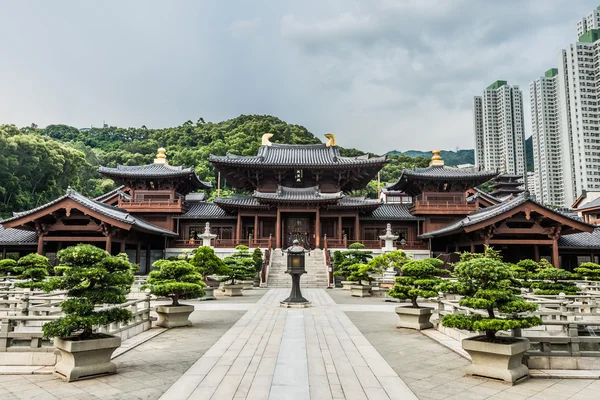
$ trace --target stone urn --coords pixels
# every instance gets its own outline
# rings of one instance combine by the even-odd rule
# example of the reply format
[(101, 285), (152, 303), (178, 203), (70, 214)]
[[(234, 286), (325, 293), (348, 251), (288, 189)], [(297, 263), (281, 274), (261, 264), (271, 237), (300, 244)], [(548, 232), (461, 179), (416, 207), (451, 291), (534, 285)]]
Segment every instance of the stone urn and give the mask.
[(354, 297), (371, 297), (372, 295), (371, 290), (371, 286), (370, 285), (366, 285), (356, 284), (356, 281), (355, 284), (351, 285), (351, 295)]
[(343, 291), (344, 290), (351, 290), (351, 286), (356, 284), (356, 282), (354, 281), (341, 281)]
[(399, 328), (406, 328), (418, 330), (433, 328), (433, 325), (430, 321), (430, 319), (434, 308), (426, 307), (420, 307), (416, 308), (412, 306), (399, 306), (395, 308), (395, 313), (399, 316), (400, 320), (397, 326)]
[(199, 299), (201, 300), (216, 300), (214, 293), (215, 288), (213, 287), (207, 286), (203, 288), (205, 294), (204, 296)]
[(223, 287), (224, 295), (227, 296), (233, 297), (234, 296), (242, 296), (243, 285), (241, 284), (224, 284)]
[(113, 353), (121, 344), (121, 338), (117, 336), (105, 335), (105, 337), (95, 339), (83, 340), (73, 340), (73, 338), (54, 338), (54, 345), (59, 353), (59, 357), (54, 369), (54, 374), (69, 382), (104, 375), (116, 373), (116, 365), (110, 360)]
[(471, 365), (467, 367), (466, 374), (473, 376), (478, 376), (502, 380), (513, 385), (518, 380), (529, 375), (529, 370), (527, 366), (522, 363), (522, 358), (530, 346), (528, 338), (521, 338), (509, 337), (503, 338), (507, 343), (495, 343), (487, 341), (485, 335), (481, 335), (462, 340), (462, 348), (471, 356), (472, 361)]
[(243, 290), (250, 290), (252, 289), (254, 284), (254, 280), (243, 280), (240, 282), (243, 288)]
[(183, 327), (192, 325), (192, 323), (189, 319), (190, 314), (194, 311), (194, 306), (190, 305), (180, 305), (176, 306), (170, 305), (163, 305), (159, 306), (156, 306), (155, 310), (158, 315), (158, 320), (156, 325), (167, 328)]

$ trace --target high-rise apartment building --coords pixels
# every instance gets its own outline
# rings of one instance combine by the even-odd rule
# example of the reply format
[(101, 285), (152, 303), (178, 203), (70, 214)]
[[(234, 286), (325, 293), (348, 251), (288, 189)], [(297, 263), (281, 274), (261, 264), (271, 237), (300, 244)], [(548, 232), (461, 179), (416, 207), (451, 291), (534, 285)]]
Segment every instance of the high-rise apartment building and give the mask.
[(592, 29), (600, 29), (600, 6), (585, 17), (578, 21), (577, 26), (577, 37), (581, 36), (585, 33)]
[(552, 68), (541, 77), (530, 83), (530, 94), (532, 137), (534, 168), (533, 186), (529, 185), (529, 192), (535, 192), (537, 201), (547, 204), (564, 206), (565, 202), (565, 193), (563, 176), (560, 129), (560, 120), (559, 77), (557, 68)]
[(495, 170), (525, 176), (525, 164), (523, 106), (523, 98), (522, 93), (518, 86), (509, 86), (506, 81), (498, 80), (484, 90), (483, 97), (476, 96), (474, 100), (474, 127), (476, 139), (476, 164), (488, 170)]

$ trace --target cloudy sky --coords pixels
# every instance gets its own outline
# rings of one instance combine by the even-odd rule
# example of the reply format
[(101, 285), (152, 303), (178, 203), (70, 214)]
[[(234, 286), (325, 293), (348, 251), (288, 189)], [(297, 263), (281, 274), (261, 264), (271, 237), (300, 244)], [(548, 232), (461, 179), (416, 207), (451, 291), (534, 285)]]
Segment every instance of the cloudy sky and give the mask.
[[(557, 63), (559, 50), (576, 40), (575, 22), (600, 4), (587, 0), (244, 0), (100, 1), (62, 0), (0, 0), (0, 123), (49, 125), (59, 122), (79, 127), (100, 126), (104, 120), (111, 125), (161, 127), (178, 125), (187, 120), (221, 121), (242, 114), (271, 114), (291, 123), (302, 124), (318, 136), (334, 131), (340, 145), (378, 152), (394, 149), (473, 148), (471, 98), (495, 80), (504, 79), (523, 88), (527, 113), (529, 82)], [(530, 132), (528, 113), (525, 127)]]

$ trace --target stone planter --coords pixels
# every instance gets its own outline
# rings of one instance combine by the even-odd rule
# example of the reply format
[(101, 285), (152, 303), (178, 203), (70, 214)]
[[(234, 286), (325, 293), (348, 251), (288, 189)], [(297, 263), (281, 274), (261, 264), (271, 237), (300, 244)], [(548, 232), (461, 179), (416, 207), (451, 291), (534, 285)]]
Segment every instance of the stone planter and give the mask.
[(250, 290), (253, 288), (254, 282), (253, 280), (243, 280), (242, 282), (241, 280), (242, 290)]
[(183, 327), (192, 325), (192, 323), (189, 319), (190, 314), (194, 311), (194, 306), (190, 305), (182, 305), (176, 306), (169, 305), (165, 306), (157, 306), (155, 309), (159, 317), (156, 325), (167, 328)]
[(341, 281), (343, 291), (344, 290), (351, 290), (351, 286), (358, 284), (354, 281)]
[(199, 300), (216, 300), (216, 296), (215, 298), (214, 293), (215, 288), (213, 287), (207, 286), (202, 289), (205, 291), (205, 295)]
[(499, 379), (512, 384), (518, 380), (529, 375), (528, 367), (522, 363), (523, 356), (530, 346), (528, 338), (510, 338), (516, 341), (508, 344), (496, 343), (492, 343), (485, 341), (485, 336), (481, 335), (462, 340), (462, 348), (471, 356), (472, 362), (466, 371), (467, 375), (479, 376), (496, 379)]
[(400, 306), (395, 308), (395, 313), (399, 316), (400, 320), (397, 326), (399, 328), (408, 328), (418, 330), (428, 329), (433, 327), (433, 324), (429, 321), (432, 314), (433, 308), (423, 307), (415, 308), (411, 306)]
[(371, 291), (371, 286), (367, 285), (359, 285), (355, 284), (351, 286), (351, 295), (354, 297), (370, 297), (372, 296)]
[(224, 294), (226, 296), (231, 296), (229, 297), (238, 296), (242, 296), (243, 285), (239, 284), (227, 284), (223, 286)]
[(372, 287), (371, 290), (371, 295), (374, 297), (386, 297), (387, 293), (389, 290), (389, 288), (379, 287)]
[(68, 382), (83, 379), (90, 378), (102, 375), (112, 374), (116, 372), (116, 366), (111, 360), (111, 355), (121, 344), (121, 337), (106, 335), (106, 337), (97, 339), (85, 340), (71, 340), (64, 338), (54, 338), (54, 344), (60, 355), (54, 369), (54, 374), (64, 379)]

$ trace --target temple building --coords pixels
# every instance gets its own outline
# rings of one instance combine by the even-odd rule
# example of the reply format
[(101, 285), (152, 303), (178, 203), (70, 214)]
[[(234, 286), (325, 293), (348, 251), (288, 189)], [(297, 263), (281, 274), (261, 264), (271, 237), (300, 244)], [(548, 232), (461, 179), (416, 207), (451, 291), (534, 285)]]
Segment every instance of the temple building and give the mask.
[[(148, 273), (154, 260), (178, 254), (183, 250), (199, 247), (207, 223), (215, 237), (210, 244), (224, 254), (241, 244), (254, 248), (285, 248), (296, 240), (309, 249), (344, 249), (354, 242), (360, 242), (376, 252), (382, 251), (383, 243), (380, 238), (389, 223), (393, 234), (399, 237), (393, 245), (418, 259), (461, 251), (481, 251), (486, 244), (500, 249), (508, 261), (524, 258), (547, 258), (557, 266), (572, 268), (585, 259), (594, 259), (596, 250), (600, 256), (600, 237), (591, 223), (596, 219), (552, 209), (538, 204), (519, 188), (518, 177), (478, 168), (455, 168), (446, 166), (436, 149), (429, 167), (403, 170), (396, 182), (383, 189), (378, 199), (363, 196), (367, 185), (389, 161), (386, 156), (343, 157), (333, 134), (327, 134), (327, 143), (299, 145), (271, 143), (272, 134), (265, 134), (256, 156), (210, 155), (209, 162), (239, 195), (207, 201), (207, 190), (213, 190), (211, 183), (201, 181), (192, 167), (169, 165), (164, 149), (159, 149), (153, 164), (138, 166), (99, 167), (99, 173), (115, 182), (118, 188), (92, 200), (71, 189), (58, 199), (34, 209), (17, 213), (0, 223), (0, 248), (3, 256), (35, 252), (53, 257), (62, 248), (77, 243), (92, 243), (114, 254), (125, 252), (140, 268), (140, 273)], [(493, 179), (494, 193), (487, 193), (477, 187)]]

